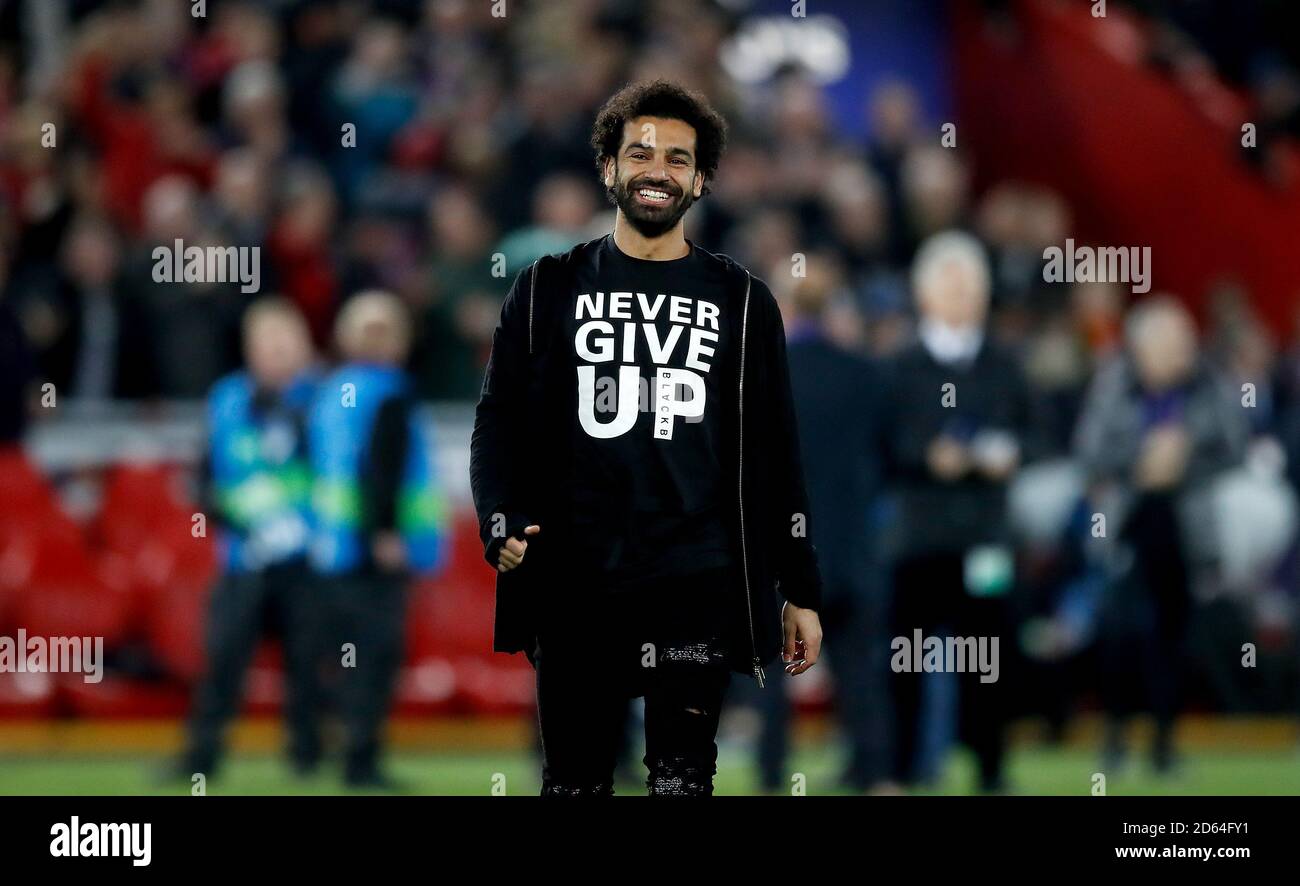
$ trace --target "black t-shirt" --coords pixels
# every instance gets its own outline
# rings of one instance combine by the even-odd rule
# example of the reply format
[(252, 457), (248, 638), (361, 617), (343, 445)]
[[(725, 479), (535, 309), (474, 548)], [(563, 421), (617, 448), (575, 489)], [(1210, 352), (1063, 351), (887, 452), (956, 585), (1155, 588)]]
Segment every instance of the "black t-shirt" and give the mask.
[(693, 247), (687, 257), (665, 261), (640, 260), (621, 253), (610, 234), (577, 271), (568, 320), (574, 358), (578, 405), (575, 428), (572, 545), (578, 566), (594, 574), (604, 587), (619, 588), (731, 564), (723, 504), (725, 486), (721, 471), (722, 409), (736, 402), (720, 370), (725, 349), (731, 346), (725, 325), (725, 272)]

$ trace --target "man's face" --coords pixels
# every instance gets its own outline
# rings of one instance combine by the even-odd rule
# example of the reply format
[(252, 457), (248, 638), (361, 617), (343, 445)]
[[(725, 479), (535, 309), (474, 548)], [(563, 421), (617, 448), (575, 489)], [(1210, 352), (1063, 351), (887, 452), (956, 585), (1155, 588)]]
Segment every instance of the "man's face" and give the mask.
[(366, 362), (382, 365), (399, 366), (404, 363), (407, 355), (406, 337), (401, 329), (389, 318), (375, 318), (365, 324), (358, 338), (355, 357)]
[(975, 273), (961, 262), (951, 261), (945, 264), (932, 280), (926, 290), (918, 294), (922, 315), (955, 329), (968, 329), (982, 326), (988, 310), (988, 296)]
[(638, 117), (625, 123), (622, 143), (617, 157), (606, 161), (605, 185), (613, 190), (615, 202), (624, 217), (645, 237), (658, 237), (674, 228), (691, 205), (702, 193), (704, 176), (696, 170), (696, 136), (694, 128), (680, 120), (652, 117)]
[(311, 362), (311, 345), (304, 326), (294, 320), (277, 315), (268, 315), (259, 319), (248, 331), (245, 343), (245, 355), (250, 370), (259, 386), (275, 390), (285, 389)]
[(1149, 391), (1161, 391), (1176, 387), (1190, 376), (1195, 368), (1197, 356), (1197, 336), (1195, 327), (1189, 316), (1179, 310), (1167, 310), (1149, 319), (1143, 332), (1132, 344), (1133, 355), (1141, 382)]

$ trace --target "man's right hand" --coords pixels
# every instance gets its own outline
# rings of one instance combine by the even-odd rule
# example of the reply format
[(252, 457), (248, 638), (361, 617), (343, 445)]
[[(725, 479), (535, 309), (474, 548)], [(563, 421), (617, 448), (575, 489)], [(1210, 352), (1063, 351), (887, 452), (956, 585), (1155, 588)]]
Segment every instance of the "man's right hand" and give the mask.
[(1135, 470), (1137, 488), (1157, 491), (1170, 489), (1178, 485), (1184, 475), (1190, 453), (1190, 440), (1185, 430), (1176, 425), (1165, 425), (1149, 431), (1144, 439)]
[(971, 468), (971, 457), (968, 449), (951, 436), (941, 435), (933, 440), (927, 450), (926, 456), (928, 466), (932, 474), (942, 481), (951, 482), (961, 478)]
[[(521, 540), (513, 537), (508, 539), (499, 551), (497, 568), (499, 572), (508, 572), (521, 564), (528, 545), (527, 540)], [(532, 536), (540, 533), (540, 526), (535, 523), (526, 527), (523, 531), (525, 536)]]

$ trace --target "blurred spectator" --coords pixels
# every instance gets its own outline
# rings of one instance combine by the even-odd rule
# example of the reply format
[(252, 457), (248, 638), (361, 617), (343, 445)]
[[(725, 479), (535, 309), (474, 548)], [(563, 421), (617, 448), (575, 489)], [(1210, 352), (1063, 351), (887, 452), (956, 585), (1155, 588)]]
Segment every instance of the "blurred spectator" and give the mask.
[[(883, 583), (874, 532), (869, 519), (881, 481), (880, 379), (874, 366), (837, 346), (828, 335), (828, 307), (840, 284), (833, 264), (821, 257), (813, 257), (789, 294), (794, 318), (787, 328), (788, 356), (804, 471), (812, 512), (808, 515), (824, 583), (821, 618), (833, 672), (837, 713), (848, 743), (848, 761), (840, 782), (849, 789), (866, 790), (889, 777), (886, 744), (887, 703), (882, 677), (887, 645), (882, 617)], [(759, 745), (759, 768), (765, 790), (776, 792), (786, 784), (790, 705), (786, 675), (774, 677), (770, 690), (757, 694), (766, 719)]]
[(1291, 346), (1282, 356), (1277, 365), (1278, 421), (1278, 433), (1285, 452), (1285, 461), (1288, 477), (1293, 487), (1300, 491), (1300, 309), (1297, 308), (1294, 319), (1294, 329)]
[(1123, 319), (1122, 296), (1117, 283), (1077, 283), (1072, 287), (1069, 306), (1046, 312), (1033, 336), (1025, 345), (1025, 369), (1035, 400), (1034, 417), (1035, 441), (1043, 455), (1069, 455), (1073, 442), (1074, 431), (1088, 386), (1095, 372), (1118, 348)]
[(288, 175), (284, 187), (282, 210), (274, 224), (268, 241), (270, 263), (279, 289), (299, 307), (307, 318), (315, 342), (321, 347), (328, 343), (331, 325), (340, 295), (339, 267), (334, 254), (334, 230), (337, 208), (333, 187), (327, 177), (311, 167), (295, 167)]
[(124, 292), (117, 234), (102, 219), (80, 218), (72, 225), (66, 241), (60, 285), (46, 298), (38, 291), (29, 291), (24, 309), (29, 318), (29, 332), (36, 347), (43, 376), (64, 396), (97, 400), (150, 395), (157, 375), (151, 361), (150, 326), (139, 304)]
[(238, 282), (195, 282), (180, 280), (161, 282), (155, 277), (155, 248), (164, 247), (173, 255), (177, 239), (185, 248), (224, 245), (217, 233), (204, 219), (201, 191), (187, 178), (168, 175), (156, 181), (146, 192), (143, 203), (145, 239), (125, 261), (125, 300), (144, 313), (149, 356), (156, 374), (151, 392), (169, 398), (201, 397), (217, 379), (238, 365), (240, 317), (251, 296), (242, 295)]
[(32, 385), (36, 377), (34, 361), (27, 347), (23, 332), (10, 304), (0, 288), (0, 446), (20, 442), (27, 423), (32, 393)]
[(741, 262), (761, 270), (763, 276), (775, 279), (789, 276), (796, 253), (800, 253), (801, 234), (797, 217), (792, 213), (779, 207), (764, 207), (755, 212), (746, 220), (738, 224), (733, 233), (726, 242), (726, 252)]
[(318, 574), (317, 589), (329, 612), (332, 655), (342, 653), (340, 701), (345, 728), (344, 773), (348, 785), (386, 787), (392, 784), (380, 768), (381, 735), (402, 658), (406, 583), (411, 572), (428, 572), (442, 565), (446, 516), (445, 503), (434, 476), (432, 457), (423, 426), (413, 418), (410, 385), (401, 367), (409, 347), (409, 321), (399, 299), (390, 293), (370, 290), (350, 299), (338, 318), (337, 339), (344, 363), (322, 381), (309, 418), (309, 448), (314, 479), (311, 566)]
[(871, 165), (884, 184), (888, 195), (890, 223), (891, 230), (901, 232), (905, 227), (905, 214), (902, 195), (902, 168), (906, 155), (921, 142), (919, 100), (914, 89), (905, 81), (889, 80), (877, 86), (870, 96), (868, 113), (871, 124), (871, 139), (868, 145), (868, 158)]
[(21, 279), (27, 271), (42, 269), (55, 263), (75, 207), (68, 169), (57, 164), (58, 155), (42, 144), (45, 125), (66, 125), (58, 108), (33, 102), (12, 110), (0, 134), (0, 196), (8, 216), (4, 228), (12, 231), (13, 239), (10, 269), (15, 279)]
[(259, 246), (264, 244), (268, 231), (272, 192), (269, 183), (270, 167), (255, 151), (239, 148), (224, 152), (218, 164), (212, 193), (214, 220), (223, 237), (236, 244), (247, 246)]
[(500, 305), (491, 249), (495, 233), (490, 219), (471, 191), (458, 187), (439, 192), (431, 202), (429, 212), (429, 237), (434, 257), (421, 290), (424, 300), (418, 320), (420, 336), (413, 350), (412, 370), (421, 395), (433, 399), (472, 399), (478, 392)]
[(338, 151), (336, 169), (338, 180), (346, 189), (344, 199), (354, 198), (385, 160), (392, 141), (416, 110), (420, 100), (406, 31), (399, 22), (378, 18), (367, 21), (356, 35), (351, 53), (341, 66), (334, 80), (333, 93), (338, 115), (344, 124), (352, 124), (358, 134), (354, 146)]
[[(947, 231), (926, 241), (917, 255), (912, 276), (919, 315), (919, 339), (896, 357), (885, 390), (889, 393), (886, 414), (890, 477), (899, 499), (891, 626), (894, 635), (912, 642), (916, 629), (924, 635), (999, 638), (1007, 634), (1006, 598), (1014, 583), (1014, 558), (1006, 515), (1006, 485), (1019, 464), (1029, 418), (1027, 389), (1017, 363), (984, 332), (990, 293), (990, 272), (981, 246), (971, 235)], [(977, 756), (981, 789), (998, 791), (1002, 786), (1004, 700), (1001, 682), (980, 683), (980, 674), (970, 667), (960, 676), (960, 735)], [(896, 740), (893, 777), (904, 785), (918, 780), (922, 674), (896, 671), (889, 682), (894, 695)], [(1002, 655), (1010, 654), (1014, 643), (999, 644)]]
[[(500, 177), (488, 196), (502, 229), (511, 230), (526, 224), (531, 210), (532, 217), (544, 226), (540, 213), (553, 211), (534, 196), (530, 204), (529, 195), (536, 195), (542, 181), (563, 172), (579, 177), (589, 191), (594, 191), (591, 174), (593, 158), (588, 145), (590, 113), (595, 111), (594, 105), (584, 111), (575, 106), (576, 95), (570, 87), (572, 69), (570, 64), (557, 62), (532, 62), (522, 71), (515, 104), (517, 109), (500, 162)], [(511, 265), (509, 277), (533, 259), (535, 255)], [(565, 31), (575, 25), (566, 15)]]
[(907, 259), (913, 255), (919, 243), (932, 235), (948, 228), (964, 226), (967, 222), (969, 171), (952, 149), (930, 145), (916, 148), (907, 155), (901, 168), (900, 179), (905, 226), (900, 232), (904, 240), (904, 251), (900, 258)]
[(319, 671), (323, 652), (321, 606), (306, 565), (311, 484), (306, 452), (305, 418), (316, 384), (309, 334), (302, 316), (286, 301), (271, 298), (251, 306), (243, 322), (247, 369), (225, 377), (215, 385), (208, 399), (207, 511), (218, 531), (223, 572), (212, 594), (206, 624), (207, 669), (195, 692), (187, 745), (179, 770), (184, 778), (200, 772), (212, 778), (220, 761), (224, 729), (238, 710), (245, 674), (264, 633), (282, 638), (286, 668), (285, 714), (289, 729), (289, 755), (294, 769), (304, 775), (318, 766), (322, 751), (318, 723), (320, 698)]
[(532, 199), (534, 223), (510, 232), (497, 246), (495, 251), (505, 255), (506, 276), (511, 278), (521, 270), (543, 255), (566, 251), (577, 243), (591, 238), (593, 217), (597, 208), (587, 176), (559, 173), (545, 176), (538, 183)]
[(1181, 702), (1181, 673), (1194, 584), (1212, 583), (1217, 558), (1211, 480), (1239, 462), (1245, 449), (1246, 427), (1241, 411), (1219, 375), (1199, 357), (1195, 325), (1183, 305), (1166, 296), (1145, 301), (1129, 316), (1126, 332), (1126, 354), (1097, 373), (1077, 430), (1077, 449), (1094, 490), (1093, 500), (1118, 545), (1099, 631), (1103, 698), (1110, 717), (1106, 750), (1109, 765), (1117, 765), (1123, 752), (1123, 720), (1136, 709), (1149, 708), (1156, 718), (1153, 763), (1163, 772), (1173, 764), (1173, 727)]

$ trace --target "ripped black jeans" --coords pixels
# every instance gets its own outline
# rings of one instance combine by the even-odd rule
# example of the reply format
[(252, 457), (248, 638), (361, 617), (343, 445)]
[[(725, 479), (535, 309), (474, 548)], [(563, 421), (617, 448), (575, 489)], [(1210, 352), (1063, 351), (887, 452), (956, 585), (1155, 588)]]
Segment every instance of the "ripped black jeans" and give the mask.
[(666, 580), (647, 589), (611, 591), (575, 591), (562, 602), (549, 607), (531, 659), (536, 671), (538, 712), (543, 754), (543, 795), (610, 796), (629, 699), (644, 695), (647, 783), (649, 795), (712, 795), (717, 756), (716, 735), (723, 698), (730, 678), (725, 645), (725, 586), (730, 571), (719, 569)]

